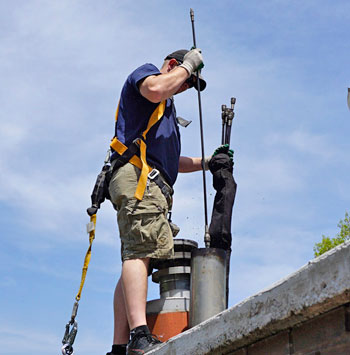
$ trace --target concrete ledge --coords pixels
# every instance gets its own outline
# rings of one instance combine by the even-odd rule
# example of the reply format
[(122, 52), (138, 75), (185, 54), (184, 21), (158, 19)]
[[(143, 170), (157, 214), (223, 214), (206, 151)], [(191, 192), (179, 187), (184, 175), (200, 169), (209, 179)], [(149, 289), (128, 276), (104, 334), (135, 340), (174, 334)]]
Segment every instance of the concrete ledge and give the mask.
[(280, 332), (326, 312), (339, 306), (350, 302), (350, 242), (346, 243), (311, 261), (299, 270), (268, 288), (189, 330), (169, 340), (158, 348), (146, 354), (168, 355), (203, 354), (226, 354), (253, 343), (259, 340)]

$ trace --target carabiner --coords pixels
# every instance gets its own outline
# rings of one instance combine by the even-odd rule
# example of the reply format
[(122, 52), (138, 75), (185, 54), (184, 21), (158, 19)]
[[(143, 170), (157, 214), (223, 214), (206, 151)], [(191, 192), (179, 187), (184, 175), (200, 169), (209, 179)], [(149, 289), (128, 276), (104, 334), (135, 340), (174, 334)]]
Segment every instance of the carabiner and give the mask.
[(104, 161), (104, 165), (110, 165), (111, 161), (110, 163), (111, 151), (111, 149), (109, 148), (106, 154), (105, 160)]
[(68, 344), (66, 344), (61, 348), (62, 352), (62, 355), (74, 355), (74, 351), (72, 346)]
[[(62, 354), (65, 355), (72, 355), (73, 353), (73, 348), (72, 346), (75, 340), (75, 338), (77, 334), (78, 329), (78, 325), (76, 321), (71, 320), (66, 324), (66, 328), (64, 336), (62, 340), (63, 347), (62, 348)], [(72, 326), (71, 330), (70, 326)]]

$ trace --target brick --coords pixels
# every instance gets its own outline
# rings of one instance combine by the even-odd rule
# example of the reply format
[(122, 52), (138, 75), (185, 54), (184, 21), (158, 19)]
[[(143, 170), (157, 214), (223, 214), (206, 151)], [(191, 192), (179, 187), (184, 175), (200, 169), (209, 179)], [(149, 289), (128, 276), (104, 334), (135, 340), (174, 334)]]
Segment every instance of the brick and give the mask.
[(273, 336), (271, 336), (256, 343), (248, 347), (248, 354), (251, 355), (267, 355), (265, 354), (274, 355), (289, 355), (289, 337), (288, 332), (284, 332)]
[(344, 307), (340, 307), (325, 314), (308, 321), (297, 327), (293, 328), (292, 335), (295, 355), (300, 355), (319, 351), (322, 355), (327, 354), (337, 354), (341, 355), (350, 354), (350, 350), (347, 352), (343, 352), (346, 348), (350, 349), (350, 333), (345, 330), (345, 311)]

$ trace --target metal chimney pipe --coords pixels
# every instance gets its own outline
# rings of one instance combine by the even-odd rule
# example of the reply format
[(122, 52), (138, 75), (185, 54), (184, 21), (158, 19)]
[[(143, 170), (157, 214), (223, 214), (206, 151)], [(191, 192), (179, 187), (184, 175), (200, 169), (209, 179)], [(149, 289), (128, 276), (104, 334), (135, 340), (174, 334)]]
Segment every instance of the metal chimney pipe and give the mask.
[(190, 313), (189, 326), (190, 328), (202, 322), (226, 309), (226, 251), (218, 248), (202, 248), (192, 251), (191, 268), (190, 299)]

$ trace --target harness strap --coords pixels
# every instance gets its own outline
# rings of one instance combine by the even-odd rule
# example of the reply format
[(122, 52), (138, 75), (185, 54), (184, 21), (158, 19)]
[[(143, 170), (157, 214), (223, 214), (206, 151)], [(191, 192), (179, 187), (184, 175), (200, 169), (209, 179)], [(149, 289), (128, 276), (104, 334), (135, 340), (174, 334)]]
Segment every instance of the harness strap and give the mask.
[(148, 166), (146, 159), (146, 150), (147, 146), (144, 140), (140, 139), (140, 150), (141, 168), (141, 172), (136, 190), (134, 195), (138, 200), (142, 200), (147, 183), (148, 173), (153, 169)]
[(157, 169), (153, 169), (148, 175), (148, 179), (154, 182), (160, 189), (162, 193), (168, 202), (171, 201), (173, 193), (174, 192), (172, 188), (164, 182), (162, 177), (158, 170)]
[(110, 161), (111, 164), (113, 162), (114, 166), (113, 164), (112, 175), (115, 170), (129, 162), (130, 160), (133, 156), (138, 154), (140, 150), (140, 147), (138, 141), (140, 139), (136, 139), (124, 152), (122, 155), (115, 156), (118, 154), (114, 155)]
[(82, 271), (81, 281), (80, 285), (79, 290), (76, 296), (76, 301), (79, 301), (81, 297), (81, 293), (84, 285), (88, 267), (91, 257), (91, 252), (93, 240), (95, 239), (96, 216), (96, 215), (97, 214), (95, 214), (90, 217), (90, 223), (88, 224), (89, 240), (89, 247), (86, 253), (86, 254)]
[[(146, 188), (147, 180), (147, 174), (153, 169), (147, 164), (146, 153), (147, 147), (146, 140), (146, 136), (150, 129), (163, 117), (166, 105), (166, 99), (159, 104), (150, 117), (149, 121), (145, 130), (141, 135), (139, 139), (140, 155), (140, 159), (137, 155), (133, 155), (128, 161), (141, 170), (141, 172), (136, 190), (134, 195), (137, 200), (142, 200)], [(123, 155), (126, 151), (129, 148), (123, 144), (117, 137), (114, 137), (110, 145), (112, 149), (116, 151), (119, 155)], [(119, 104), (118, 104), (115, 121), (117, 122), (119, 110)]]

